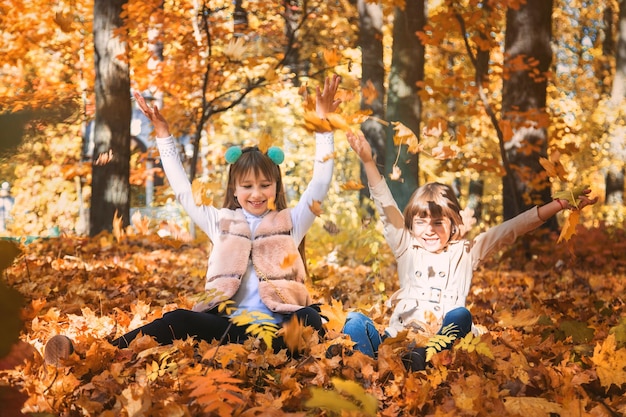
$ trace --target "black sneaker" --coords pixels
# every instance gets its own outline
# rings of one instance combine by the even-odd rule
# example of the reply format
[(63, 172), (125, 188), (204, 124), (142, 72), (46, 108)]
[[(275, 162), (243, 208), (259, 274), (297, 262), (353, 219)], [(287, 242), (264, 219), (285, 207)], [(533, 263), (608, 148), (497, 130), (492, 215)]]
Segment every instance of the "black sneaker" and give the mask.
[(44, 360), (46, 364), (56, 366), (61, 366), (65, 360), (67, 360), (74, 351), (73, 343), (69, 338), (63, 335), (55, 335), (47, 342), (44, 351)]
[(426, 349), (422, 347), (418, 348), (415, 348), (407, 352), (402, 355), (402, 361), (404, 365), (407, 370), (412, 372), (419, 371), (426, 369)]

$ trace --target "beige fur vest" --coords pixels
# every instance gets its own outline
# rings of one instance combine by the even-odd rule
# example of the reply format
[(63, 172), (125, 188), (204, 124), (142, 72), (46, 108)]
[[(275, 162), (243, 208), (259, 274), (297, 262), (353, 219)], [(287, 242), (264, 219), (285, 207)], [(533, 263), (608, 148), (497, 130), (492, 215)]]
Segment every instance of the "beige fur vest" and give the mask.
[(205, 288), (206, 292), (206, 300), (194, 305), (193, 311), (204, 311), (212, 308), (221, 302), (232, 298), (237, 291), (251, 259), (259, 280), (259, 293), (262, 301), (271, 311), (279, 313), (289, 313), (311, 304), (311, 300), (304, 283), (306, 275), (305, 268), (297, 247), (290, 234), (292, 227), (290, 210), (272, 211), (264, 216), (257, 228), (254, 239), (251, 238), (251, 232), (244, 213), (222, 208), (219, 215), (219, 224), (220, 234), (213, 243), (213, 248), (210, 255)]

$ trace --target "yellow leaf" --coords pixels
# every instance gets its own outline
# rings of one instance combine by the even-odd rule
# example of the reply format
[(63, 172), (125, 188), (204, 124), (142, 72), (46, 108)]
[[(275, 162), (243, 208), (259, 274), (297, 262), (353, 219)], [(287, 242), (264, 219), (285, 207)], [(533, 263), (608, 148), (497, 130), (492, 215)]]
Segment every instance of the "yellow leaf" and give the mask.
[(369, 394), (360, 386), (355, 381), (343, 381), (337, 378), (333, 378), (333, 383), (338, 391), (326, 390), (319, 388), (310, 388), (311, 398), (304, 404), (308, 408), (319, 408), (340, 414), (346, 411), (352, 411), (360, 413), (361, 415), (374, 416), (377, 414), (378, 404), (376, 397)]
[(322, 162), (325, 162), (336, 157), (336, 152), (333, 152), (327, 155), (322, 158)]
[(524, 417), (528, 416), (539, 417), (550, 417), (551, 414), (561, 415), (562, 411), (562, 407), (558, 404), (539, 397), (505, 397), (504, 400), (505, 409), (513, 415)]
[(262, 133), (258, 141), (258, 146), (259, 150), (263, 153), (266, 153), (268, 149), (272, 146), (275, 141), (273, 137), (266, 133)]
[(292, 316), (292, 318), (284, 323), (278, 334), (282, 336), (286, 346), (292, 352), (300, 352), (306, 349), (310, 338), (315, 330), (313, 327), (303, 325), (299, 320), (297, 316)]
[(613, 384), (619, 387), (626, 383), (626, 348), (617, 349), (616, 339), (614, 334), (609, 334), (605, 340), (600, 346), (599, 342), (594, 349), (594, 353), (591, 361), (596, 365), (596, 372), (603, 387), (609, 388)]
[(268, 201), (268, 209), (271, 210), (276, 210), (275, 198), (270, 198)]
[(565, 220), (559, 237), (557, 243), (564, 241), (568, 241), (574, 235), (576, 231), (576, 227), (579, 223), (580, 211), (570, 211), (568, 216)]
[(552, 197), (555, 199), (562, 199), (566, 200), (573, 206), (578, 207), (578, 198), (582, 195), (585, 190), (589, 189), (589, 185), (582, 185), (584, 186), (575, 187), (571, 189), (568, 189), (554, 193)]
[(195, 204), (199, 206), (202, 205), (211, 205), (213, 202), (212, 192), (215, 186), (210, 183), (203, 181), (199, 179), (195, 179), (192, 183), (192, 194)]
[(336, 377), (332, 379), (332, 383), (340, 393), (349, 395), (357, 400), (363, 407), (364, 414), (372, 415), (376, 415), (377, 409), (378, 408), (377, 399), (373, 396), (368, 394), (363, 387), (354, 381), (344, 380)]
[(315, 199), (309, 207), (311, 211), (315, 216), (319, 217), (323, 212), (322, 208), (321, 207), (321, 202), (316, 200)]
[(442, 160), (450, 159), (456, 156), (457, 152), (449, 146), (444, 144), (443, 142), (439, 142), (438, 146), (432, 149), (431, 154), (435, 159)]

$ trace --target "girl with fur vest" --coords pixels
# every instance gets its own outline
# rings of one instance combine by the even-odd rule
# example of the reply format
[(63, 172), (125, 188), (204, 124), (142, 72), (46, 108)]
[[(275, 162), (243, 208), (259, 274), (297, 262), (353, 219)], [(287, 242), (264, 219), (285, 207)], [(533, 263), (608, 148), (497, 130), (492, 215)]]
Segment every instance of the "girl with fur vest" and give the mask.
[[(473, 330), (472, 315), (465, 306), (473, 274), (486, 257), (503, 245), (512, 244), (517, 237), (536, 229), (561, 210), (570, 209), (579, 210), (586, 206), (597, 202), (597, 198), (590, 199), (587, 195), (591, 190), (584, 191), (576, 205), (562, 199), (556, 199), (539, 207), (534, 207), (470, 240), (462, 238), (465, 230), (458, 201), (451, 187), (438, 183), (428, 183), (418, 188), (412, 196), (404, 211), (400, 211), (384, 179), (380, 174), (373, 158), (371, 147), (361, 132), (357, 134), (347, 132), (348, 142), (360, 158), (367, 176), (370, 192), (384, 226), (384, 235), (396, 259), (400, 288), (389, 300), (394, 307), (389, 325), (381, 337), (372, 320), (361, 313), (349, 312), (343, 331), (356, 343), (355, 349), (374, 357), (382, 340), (407, 329), (430, 337), (436, 332), (440, 336), (432, 346), (436, 351), (451, 347), (456, 339), (461, 338)], [(425, 369), (426, 364), (426, 350), (423, 346), (409, 349), (402, 357), (405, 367), (413, 371)], [(440, 345), (442, 340), (449, 341), (445, 346)]]
[[(173, 340), (193, 337), (200, 340), (242, 343), (248, 336), (247, 329), (249, 325), (235, 325), (231, 318), (245, 311), (251, 314), (262, 313), (260, 321), (273, 322), (278, 328), (289, 320), (297, 318), (302, 324), (314, 327), (322, 336), (324, 332), (318, 308), (311, 306), (311, 299), (305, 286), (306, 269), (298, 248), (317, 216), (310, 210), (314, 203), (324, 201), (330, 186), (334, 165), (333, 158), (328, 158), (334, 151), (333, 131), (316, 133), (316, 151), (312, 179), (296, 206), (288, 209), (279, 165), (284, 157), (282, 150), (273, 146), (264, 153), (256, 147), (231, 147), (225, 154), (226, 161), (230, 164), (225, 201), (221, 209), (206, 205), (195, 205), (191, 184), (180, 161), (175, 141), (169, 130), (168, 124), (156, 105), (149, 107), (140, 94), (134, 93), (138, 106), (154, 125), (157, 145), (164, 170), (177, 198), (195, 224), (207, 234), (213, 244), (208, 263), (204, 298), (190, 310), (179, 309), (166, 313), (163, 317), (134, 330), (111, 342), (120, 348), (127, 347), (138, 334), (151, 335), (159, 344), (170, 344)], [(322, 90), (316, 87), (316, 114), (323, 119), (337, 108), (341, 101), (335, 98), (341, 78), (335, 75), (326, 79)], [(50, 362), (58, 362), (53, 352), (60, 351), (72, 352), (71, 341), (64, 336), (55, 336), (50, 344)], [(234, 312), (227, 314), (217, 305), (229, 299)], [(275, 351), (286, 347), (282, 337), (275, 337), (272, 343)]]

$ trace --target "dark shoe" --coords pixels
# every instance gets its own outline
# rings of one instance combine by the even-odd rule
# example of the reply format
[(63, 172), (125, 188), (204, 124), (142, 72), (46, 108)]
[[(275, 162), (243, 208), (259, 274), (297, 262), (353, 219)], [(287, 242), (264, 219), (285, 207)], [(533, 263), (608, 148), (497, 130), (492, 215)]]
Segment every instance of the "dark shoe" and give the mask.
[(420, 348), (415, 348), (407, 352), (402, 355), (402, 361), (404, 365), (407, 370), (412, 372), (419, 371), (426, 369), (426, 349), (422, 347)]
[(63, 335), (55, 335), (47, 342), (44, 351), (44, 359), (46, 364), (56, 366), (62, 365), (65, 360), (67, 360), (74, 351), (73, 343), (69, 338)]

